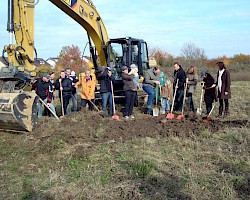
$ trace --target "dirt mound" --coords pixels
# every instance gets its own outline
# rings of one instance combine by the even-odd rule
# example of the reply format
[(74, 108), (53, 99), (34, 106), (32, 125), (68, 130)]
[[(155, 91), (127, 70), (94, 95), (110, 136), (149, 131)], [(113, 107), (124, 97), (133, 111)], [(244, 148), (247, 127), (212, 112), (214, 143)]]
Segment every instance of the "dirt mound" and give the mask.
[(171, 120), (164, 120), (164, 116), (154, 117), (146, 115), (141, 115), (133, 120), (126, 120), (122, 119), (119, 121), (109, 118), (103, 119), (98, 113), (86, 112), (78, 112), (64, 117), (60, 123), (50, 118), (46, 118), (42, 121), (40, 121), (36, 129), (32, 134), (34, 138), (42, 140), (56, 134), (60, 134), (63, 141), (69, 144), (74, 144), (82, 142), (86, 143), (96, 142), (98, 143), (129, 140), (133, 138), (158, 137), (166, 137), (170, 136), (187, 137), (194, 135), (198, 135), (203, 132), (201, 131), (208, 130), (213, 133), (226, 127), (249, 127), (249, 121), (247, 120), (222, 121), (214, 120), (207, 122), (205, 120), (190, 118), (192, 119), (186, 118), (180, 121), (175, 119)]

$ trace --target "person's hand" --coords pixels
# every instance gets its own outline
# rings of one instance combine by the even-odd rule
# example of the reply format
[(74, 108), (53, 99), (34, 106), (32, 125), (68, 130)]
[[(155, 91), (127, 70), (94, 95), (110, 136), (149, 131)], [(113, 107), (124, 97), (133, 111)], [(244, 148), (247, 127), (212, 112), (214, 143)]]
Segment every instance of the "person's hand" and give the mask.
[(73, 86), (76, 88), (78, 88), (78, 85), (74, 84)]
[(47, 103), (47, 105), (50, 109), (50, 103)]
[(176, 85), (175, 88), (178, 89), (178, 85)]
[(63, 89), (63, 87), (60, 87), (61, 92)]
[(225, 92), (225, 95), (228, 95), (228, 92)]
[(62, 80), (63, 79), (59, 78), (59, 82), (62, 82)]
[(189, 79), (190, 78), (186, 78), (186, 83), (188, 83)]
[(158, 81), (154, 81), (154, 82), (156, 85), (160, 85), (160, 82)]
[(211, 88), (216, 87), (216, 84), (213, 84), (211, 87)]
[(110, 76), (112, 75), (112, 72), (110, 71), (108, 71), (107, 75)]
[(72, 81), (73, 81), (73, 78), (71, 77), (68, 78)]

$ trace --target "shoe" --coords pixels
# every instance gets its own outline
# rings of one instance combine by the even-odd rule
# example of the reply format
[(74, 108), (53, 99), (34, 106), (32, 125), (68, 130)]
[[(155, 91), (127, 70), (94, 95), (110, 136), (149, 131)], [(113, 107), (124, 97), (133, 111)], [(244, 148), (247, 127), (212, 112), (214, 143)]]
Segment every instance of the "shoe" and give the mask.
[(129, 117), (132, 119), (136, 118), (132, 115)]
[(129, 116), (124, 116), (124, 117), (127, 121), (129, 118)]
[(103, 113), (99, 115), (103, 118), (106, 118), (107, 117), (105, 113)]

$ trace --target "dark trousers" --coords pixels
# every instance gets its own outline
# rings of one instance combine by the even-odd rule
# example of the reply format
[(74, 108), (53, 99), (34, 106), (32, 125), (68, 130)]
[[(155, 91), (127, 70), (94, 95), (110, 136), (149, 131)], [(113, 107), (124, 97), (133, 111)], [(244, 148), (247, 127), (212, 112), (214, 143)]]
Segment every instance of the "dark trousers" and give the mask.
[(187, 102), (189, 107), (192, 112), (194, 112), (194, 105), (192, 97), (192, 93), (187, 93), (188, 102), (187, 100)]
[(174, 105), (174, 110), (177, 111), (182, 111), (183, 98), (184, 92), (183, 90), (178, 90), (177, 88), (176, 95)]
[(210, 112), (212, 108), (212, 104), (214, 103), (210, 102), (208, 103), (206, 103), (206, 110), (207, 110), (206, 114), (208, 115)]
[(89, 110), (92, 111), (94, 110), (94, 107), (92, 103), (94, 103), (94, 99), (89, 100), (85, 99), (81, 99), (81, 108), (85, 108), (88, 103)]
[(229, 103), (228, 99), (223, 99), (219, 99), (219, 105), (222, 109), (223, 111), (223, 100), (224, 100), (225, 108), (228, 108), (229, 107)]
[[(72, 94), (63, 96), (63, 106), (64, 114), (68, 114), (70, 113), (67, 113), (67, 109), (69, 102), (70, 98), (71, 100), (71, 95)], [(61, 97), (60, 100), (61, 102)]]
[(137, 94), (137, 92), (136, 91), (128, 90), (129, 91), (125, 91), (125, 105), (124, 112), (123, 116), (131, 116), (132, 114), (132, 113), (134, 106)]

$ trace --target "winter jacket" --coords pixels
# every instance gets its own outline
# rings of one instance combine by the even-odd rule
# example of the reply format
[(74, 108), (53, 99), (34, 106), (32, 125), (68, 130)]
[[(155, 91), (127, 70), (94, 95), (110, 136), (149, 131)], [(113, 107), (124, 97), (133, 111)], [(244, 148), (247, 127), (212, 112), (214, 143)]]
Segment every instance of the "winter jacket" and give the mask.
[(98, 70), (96, 73), (97, 80), (99, 81), (100, 85), (100, 93), (112, 92), (111, 91), (111, 80), (114, 86), (115, 81), (114, 77), (111, 75), (112, 76), (108, 76), (108, 71), (107, 67), (104, 71)]
[(95, 89), (96, 81), (93, 80), (91, 75), (89, 80), (86, 79), (86, 76), (82, 78), (81, 79), (80, 81), (76, 83), (76, 86), (81, 86), (80, 95), (81, 95), (81, 99), (85, 99), (90, 100), (95, 98)]
[[(61, 84), (63, 88), (62, 93), (63, 97), (68, 96), (66, 95), (70, 95), (71, 97), (72, 93), (72, 81), (68, 78), (63, 78), (61, 82)], [(58, 90), (59, 90), (59, 98), (60, 96), (60, 85), (59, 80), (60, 78), (56, 80), (55, 85), (55, 89)]]
[[(221, 75), (222, 83), (221, 92), (218, 91), (218, 97), (221, 99), (230, 99), (231, 97), (231, 88), (230, 90), (231, 80), (229, 71), (225, 69), (225, 70), (222, 75), (222, 77)], [(217, 80), (216, 85), (218, 85), (219, 72), (218, 70), (217, 76)], [(225, 92), (228, 92), (228, 95), (225, 95)]]
[(123, 87), (124, 91), (130, 91), (128, 90), (136, 91), (137, 89), (137, 87), (134, 81), (133, 82), (134, 74), (132, 74), (130, 75), (123, 72), (122, 73), (122, 78), (124, 86)]
[(169, 86), (162, 86), (161, 89), (161, 97), (164, 98), (171, 99), (173, 94), (172, 95), (173, 92), (171, 87)]
[(184, 90), (184, 84), (186, 81), (186, 74), (182, 67), (180, 65), (180, 68), (176, 71), (174, 71), (174, 77), (173, 88), (174, 90), (177, 82), (177, 79), (179, 79), (178, 85), (178, 89), (176, 90)]
[(188, 82), (187, 85), (187, 93), (193, 93), (195, 92), (198, 79), (198, 74), (191, 74), (187, 73)]
[[(76, 76), (70, 76), (68, 77), (71, 81), (71, 82), (75, 84), (76, 83), (79, 81)], [(73, 95), (76, 94), (76, 89), (73, 85), (72, 87), (72, 93)]]
[(216, 102), (217, 100), (216, 91), (216, 87), (211, 88), (211, 87), (214, 83), (214, 78), (210, 75), (206, 75), (208, 76), (203, 79), (204, 83), (204, 87), (203, 88), (205, 91), (204, 95), (204, 99), (205, 103), (213, 103), (215, 99)]
[(46, 82), (41, 79), (43, 78), (38, 78), (34, 84), (32, 86), (32, 90), (35, 90), (37, 95), (43, 100), (47, 98), (47, 102), (50, 103), (52, 102), (53, 92), (53, 86), (51, 82), (50, 81)]
[(160, 81), (161, 77), (160, 76), (160, 72), (159, 74), (155, 74), (153, 71), (153, 67), (152, 69), (148, 69), (145, 73), (143, 83), (145, 85), (149, 85), (153, 87), (154, 88), (156, 87), (156, 83), (155, 85), (154, 81)]

